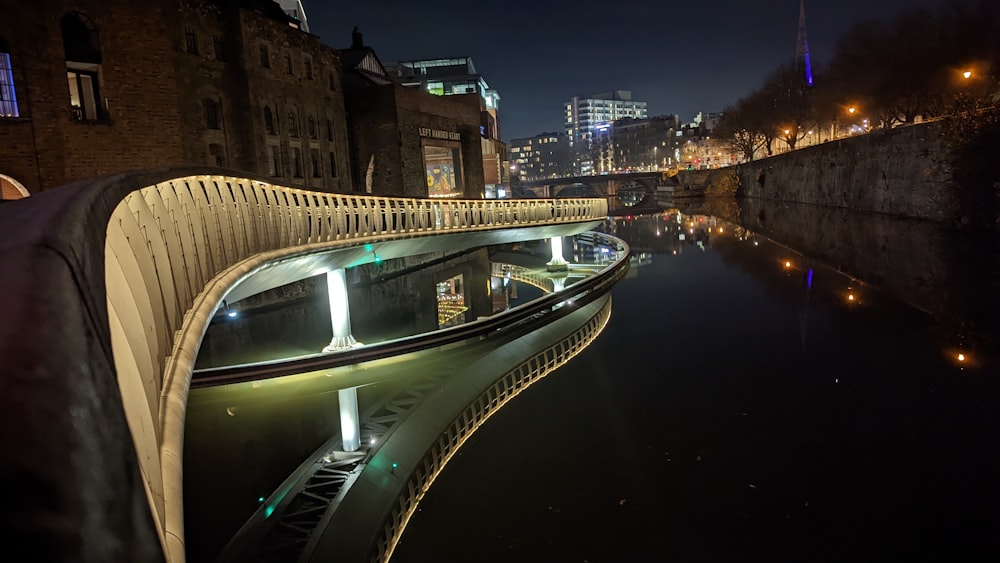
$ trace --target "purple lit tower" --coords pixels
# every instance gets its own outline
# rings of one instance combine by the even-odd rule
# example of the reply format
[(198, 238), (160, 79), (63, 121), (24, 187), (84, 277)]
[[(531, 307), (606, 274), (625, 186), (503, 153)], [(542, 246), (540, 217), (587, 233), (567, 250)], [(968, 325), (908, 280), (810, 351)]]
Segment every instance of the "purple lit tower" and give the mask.
[(797, 43), (795, 61), (797, 66), (803, 69), (806, 85), (811, 87), (813, 84), (813, 78), (809, 51), (806, 28), (806, 23), (804, 5), (804, 0), (800, 0), (800, 10), (798, 28)]

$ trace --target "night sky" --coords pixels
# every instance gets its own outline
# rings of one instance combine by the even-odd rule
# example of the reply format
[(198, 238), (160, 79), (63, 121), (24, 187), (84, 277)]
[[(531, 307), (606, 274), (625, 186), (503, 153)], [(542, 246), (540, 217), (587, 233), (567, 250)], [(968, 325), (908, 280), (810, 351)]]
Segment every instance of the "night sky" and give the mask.
[[(562, 129), (562, 104), (575, 95), (585, 96), (617, 89), (632, 90), (634, 100), (647, 100), (649, 115), (674, 114), (689, 122), (698, 111), (720, 111), (760, 85), (765, 75), (795, 55), (799, 0), (618, 1), (578, 0), (572, 3), (551, 0), (480, 2), (376, 0), (343, 2), (303, 0), (311, 31), (330, 47), (348, 48), (355, 24), (383, 61), (470, 56), (489, 85), (500, 93), (500, 124), (503, 141)], [(947, 5), (947, 0), (814, 0), (805, 2), (809, 43), (814, 67), (830, 60), (839, 36), (859, 20), (888, 17), (914, 6)]]

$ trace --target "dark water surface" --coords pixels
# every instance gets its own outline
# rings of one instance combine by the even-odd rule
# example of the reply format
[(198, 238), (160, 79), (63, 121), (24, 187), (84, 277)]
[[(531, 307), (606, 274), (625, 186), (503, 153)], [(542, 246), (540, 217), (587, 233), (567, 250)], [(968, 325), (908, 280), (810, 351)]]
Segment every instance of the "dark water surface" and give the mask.
[(874, 561), (996, 561), (1000, 555), (1000, 385), (996, 352), (997, 240), (953, 235), (936, 226), (818, 209), (747, 202), (725, 206), (719, 214), (743, 224), (724, 222), (708, 213), (677, 216), (672, 210), (610, 221), (606, 229), (630, 242), (637, 264), (613, 291), (613, 316), (604, 333), (585, 351), (492, 417), (453, 459), (422, 502), (392, 560), (397, 562)]

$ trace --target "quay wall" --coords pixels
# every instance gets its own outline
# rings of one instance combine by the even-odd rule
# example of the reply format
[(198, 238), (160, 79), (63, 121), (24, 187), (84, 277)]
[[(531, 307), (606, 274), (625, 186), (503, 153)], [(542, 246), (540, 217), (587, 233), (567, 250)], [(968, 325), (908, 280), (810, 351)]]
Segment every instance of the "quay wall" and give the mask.
[(821, 144), (737, 166), (739, 196), (820, 205), (947, 222), (958, 220), (962, 213), (959, 197), (952, 178), (950, 149), (945, 139), (942, 121), (878, 131)]
[(706, 195), (754, 198), (816, 205), (885, 214), (897, 217), (925, 219), (952, 225), (995, 228), (1000, 224), (1000, 160), (993, 155), (1000, 153), (1000, 131), (995, 127), (984, 127), (975, 120), (952, 121), (940, 120), (870, 133), (812, 146), (728, 168), (679, 172), (677, 181), (682, 184), (706, 186)]

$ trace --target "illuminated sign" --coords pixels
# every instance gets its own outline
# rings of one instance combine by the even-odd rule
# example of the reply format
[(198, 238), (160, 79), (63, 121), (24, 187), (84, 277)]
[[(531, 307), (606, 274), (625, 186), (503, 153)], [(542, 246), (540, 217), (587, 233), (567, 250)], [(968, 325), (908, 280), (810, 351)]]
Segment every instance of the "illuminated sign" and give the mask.
[(418, 129), (420, 137), (426, 137), (436, 139), (459, 141), (461, 140), (460, 133), (448, 131), (431, 129), (429, 128), (422, 127)]

